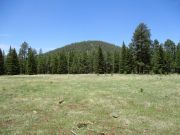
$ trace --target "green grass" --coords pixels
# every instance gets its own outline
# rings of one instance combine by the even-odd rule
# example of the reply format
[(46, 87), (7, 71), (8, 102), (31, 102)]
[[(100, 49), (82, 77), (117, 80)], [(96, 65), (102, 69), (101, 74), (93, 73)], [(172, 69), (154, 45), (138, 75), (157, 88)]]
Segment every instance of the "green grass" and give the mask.
[[(151, 135), (180, 134), (180, 75), (169, 75), (165, 76), (155, 75), (99, 75), (101, 76), (93, 75), (39, 75), (35, 76), (0, 76), (0, 134), (4, 135), (11, 134), (18, 134), (22, 135), (29, 134), (48, 134), (60, 134), (71, 135), (72, 131), (79, 135), (99, 135), (103, 133), (106, 135), (118, 135), (122, 134), (126, 135), (130, 134), (134, 135), (138, 134)], [(85, 124), (86, 126), (78, 129), (78, 124)], [(58, 103), (63, 99), (65, 101), (61, 104)], [(116, 114), (117, 118), (112, 117)]]

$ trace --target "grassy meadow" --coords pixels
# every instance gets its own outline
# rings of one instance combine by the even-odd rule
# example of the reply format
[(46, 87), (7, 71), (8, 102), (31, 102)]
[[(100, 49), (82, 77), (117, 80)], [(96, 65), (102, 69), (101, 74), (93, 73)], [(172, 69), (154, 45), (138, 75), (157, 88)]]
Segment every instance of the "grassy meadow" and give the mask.
[(101, 76), (93, 75), (41, 75), (31, 76), (22, 75), (18, 76), (0, 76), (0, 134), (3, 135), (13, 134), (22, 135), (30, 134), (45, 135), (53, 134), (66, 135), (122, 135), (168, 135), (172, 134), (176, 135), (180, 134), (180, 75), (129, 75), (99, 75)]

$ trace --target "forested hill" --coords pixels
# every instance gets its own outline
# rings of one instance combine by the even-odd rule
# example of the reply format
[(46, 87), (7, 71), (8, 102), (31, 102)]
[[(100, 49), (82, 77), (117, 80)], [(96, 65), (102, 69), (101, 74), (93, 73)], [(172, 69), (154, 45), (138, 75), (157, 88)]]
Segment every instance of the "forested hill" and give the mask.
[(144, 23), (140, 23), (135, 30), (132, 38), (132, 42), (127, 45), (123, 42), (121, 47), (108, 43), (100, 41), (87, 41), (76, 43), (71, 44), (48, 52), (43, 54), (41, 49), (38, 54), (37, 51), (29, 46), (26, 42), (22, 43), (18, 54), (15, 48), (10, 48), (8, 53), (6, 56), (3, 52), (0, 47), (0, 75), (6, 74), (10, 75), (23, 74), (67, 74), (80, 74), (95, 73), (99, 74), (110, 73), (122, 73), (129, 74), (133, 73), (142, 74), (148, 74), (152, 73), (157, 74), (180, 73), (180, 42), (176, 44), (176, 43), (169, 39), (167, 39), (164, 43), (160, 43), (157, 39), (152, 42), (150, 30)]
[(61, 52), (68, 52), (72, 51), (79, 52), (94, 51), (98, 50), (99, 45), (101, 47), (103, 51), (108, 52), (114, 52), (114, 51), (119, 49), (120, 47), (113, 44), (101, 41), (84, 41), (82, 42), (78, 42), (67, 45), (61, 48), (56, 49), (48, 52), (45, 54), (55, 54)]

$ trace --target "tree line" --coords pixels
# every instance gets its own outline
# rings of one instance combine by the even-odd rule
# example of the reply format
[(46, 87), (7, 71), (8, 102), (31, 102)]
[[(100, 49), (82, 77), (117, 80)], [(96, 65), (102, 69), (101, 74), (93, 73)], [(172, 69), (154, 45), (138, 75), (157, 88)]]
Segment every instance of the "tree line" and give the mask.
[(40, 48), (39, 53), (34, 49), (29, 46), (27, 42), (23, 42), (18, 53), (17, 53), (15, 48), (10, 47), (9, 51), (7, 55), (0, 49), (0, 75), (10, 75), (27, 74), (31, 75), (36, 74), (86, 74), (90, 73), (105, 74), (103, 73), (112, 74), (114, 73), (129, 74), (133, 73), (138, 74), (159, 74), (180, 73), (180, 42), (176, 45), (172, 40), (168, 39), (164, 43), (160, 43), (157, 39), (153, 41), (151, 39), (151, 34), (149, 28), (144, 23), (140, 23), (135, 30), (132, 38), (132, 42), (128, 45), (123, 42), (122, 46), (118, 49), (114, 51), (103, 51), (101, 46), (99, 45), (98, 49), (94, 50), (84, 51), (72, 51), (74, 50), (67, 51), (63, 51), (58, 53), (50, 54), (44, 54)]

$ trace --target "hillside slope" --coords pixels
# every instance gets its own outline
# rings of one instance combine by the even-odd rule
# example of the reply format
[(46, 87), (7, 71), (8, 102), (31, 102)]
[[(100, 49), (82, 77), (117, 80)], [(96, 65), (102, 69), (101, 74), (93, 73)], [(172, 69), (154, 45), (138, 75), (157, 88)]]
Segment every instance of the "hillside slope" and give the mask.
[(58, 48), (54, 50), (47, 52), (47, 54), (52, 54), (62, 52), (62, 51), (65, 52), (75, 51), (78, 52), (90, 51), (97, 50), (98, 47), (101, 46), (102, 50), (106, 52), (111, 52), (115, 51), (120, 48), (120, 47), (113, 44), (107, 43), (108, 42), (98, 41), (82, 41), (84, 42), (79, 42), (70, 44), (60, 48)]

